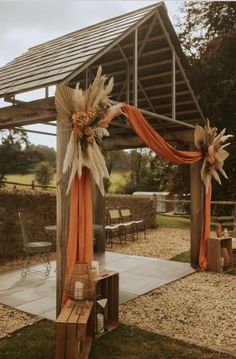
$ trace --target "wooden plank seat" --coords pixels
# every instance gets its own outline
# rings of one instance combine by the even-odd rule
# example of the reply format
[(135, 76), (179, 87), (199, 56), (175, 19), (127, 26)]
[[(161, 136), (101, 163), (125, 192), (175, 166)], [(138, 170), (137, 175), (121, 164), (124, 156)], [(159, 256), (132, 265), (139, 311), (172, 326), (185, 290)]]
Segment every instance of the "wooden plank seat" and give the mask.
[(136, 237), (138, 240), (138, 234), (141, 229), (144, 233), (144, 237), (146, 240), (146, 225), (144, 220), (143, 219), (137, 220), (133, 220), (133, 217), (129, 208), (121, 208), (119, 209), (122, 220), (122, 222), (124, 222), (132, 224), (134, 227), (135, 228), (134, 233), (136, 233)]
[(106, 220), (107, 224), (105, 227), (106, 235), (106, 239), (107, 243), (111, 244), (112, 247), (113, 243), (113, 239), (114, 237), (118, 237), (120, 242), (121, 245), (123, 240), (126, 243), (128, 236), (129, 233), (134, 241), (134, 227), (133, 223), (129, 222), (123, 222), (120, 213), (119, 209), (108, 209), (110, 208), (106, 209)]

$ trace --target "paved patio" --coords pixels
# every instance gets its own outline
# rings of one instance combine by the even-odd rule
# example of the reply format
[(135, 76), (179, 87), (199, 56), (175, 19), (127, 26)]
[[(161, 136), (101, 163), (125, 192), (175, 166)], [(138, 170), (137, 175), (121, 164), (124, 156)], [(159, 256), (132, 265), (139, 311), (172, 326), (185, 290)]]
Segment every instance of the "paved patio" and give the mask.
[[(100, 267), (120, 272), (120, 303), (126, 302), (136, 297), (168, 283), (175, 281), (194, 272), (189, 264), (138, 256), (133, 256), (109, 252), (104, 253), (106, 254), (97, 255), (96, 259), (100, 261)], [(21, 280), (20, 274), (20, 270), (13, 271), (6, 273), (0, 275), (0, 303), (12, 306), (18, 309), (50, 319), (55, 320), (56, 316), (56, 272), (55, 274), (56, 263), (52, 261), (52, 269), (49, 279), (42, 279), (42, 274), (36, 274), (28, 276), (25, 280)], [(40, 269), (41, 266), (35, 266), (34, 269)]]

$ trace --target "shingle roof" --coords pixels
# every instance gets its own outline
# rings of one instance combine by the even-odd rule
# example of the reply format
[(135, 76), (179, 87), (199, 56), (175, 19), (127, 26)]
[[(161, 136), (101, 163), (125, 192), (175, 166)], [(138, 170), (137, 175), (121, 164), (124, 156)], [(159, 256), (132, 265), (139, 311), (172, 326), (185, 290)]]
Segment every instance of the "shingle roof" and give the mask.
[(65, 35), (42, 44), (35, 46), (0, 69), (0, 97), (7, 96), (37, 88), (55, 84), (64, 80), (75, 71), (76, 71), (98, 54), (102, 55), (107, 48), (121, 40), (132, 29), (153, 14), (158, 7), (163, 6), (163, 1), (142, 9), (123, 15)]

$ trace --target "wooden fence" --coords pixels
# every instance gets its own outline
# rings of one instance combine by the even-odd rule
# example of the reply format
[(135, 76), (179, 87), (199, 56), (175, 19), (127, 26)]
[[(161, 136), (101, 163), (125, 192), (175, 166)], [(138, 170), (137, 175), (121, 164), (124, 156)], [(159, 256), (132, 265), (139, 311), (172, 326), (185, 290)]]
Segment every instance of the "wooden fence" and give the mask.
[(13, 185), (11, 186), (15, 189), (18, 187), (28, 187), (33, 190), (36, 190), (37, 188), (42, 189), (56, 189), (56, 187), (54, 186), (48, 186), (36, 185), (34, 180), (32, 180), (30, 184), (15, 182), (5, 181), (1, 181), (0, 184), (0, 188), (5, 187), (6, 183), (8, 185)]
[[(224, 226), (226, 226), (231, 227), (236, 226), (236, 201), (211, 201), (211, 207), (212, 221), (215, 222), (220, 223)], [(190, 206), (191, 200), (169, 199), (158, 200), (160, 202), (162, 202), (168, 204), (168, 206), (172, 205), (172, 209), (175, 211), (176, 207), (182, 205), (183, 209), (185, 210), (185, 214), (189, 214), (190, 212)]]

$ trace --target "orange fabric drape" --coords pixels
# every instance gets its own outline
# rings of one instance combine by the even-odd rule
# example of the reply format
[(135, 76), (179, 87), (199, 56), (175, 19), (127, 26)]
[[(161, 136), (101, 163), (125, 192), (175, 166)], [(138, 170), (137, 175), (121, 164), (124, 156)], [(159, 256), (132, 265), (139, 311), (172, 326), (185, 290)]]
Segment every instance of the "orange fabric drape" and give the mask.
[[(155, 153), (159, 154), (162, 158), (177, 164), (193, 164), (197, 162), (203, 158), (202, 152), (198, 151), (181, 151), (176, 149), (165, 141), (153, 128), (145, 119), (140, 111), (136, 108), (132, 106), (128, 105), (124, 105), (122, 109), (127, 116), (128, 121), (131, 126), (139, 137), (144, 143), (148, 147), (152, 149)], [(207, 267), (207, 242), (206, 242), (210, 235), (210, 212), (211, 192), (211, 188), (206, 195), (205, 193), (204, 212), (204, 218), (202, 231), (202, 235), (200, 244), (199, 261), (199, 266), (201, 270), (205, 270)]]
[[(65, 280), (72, 264), (74, 261), (87, 262), (91, 262), (93, 259), (93, 220), (92, 195), (90, 173), (89, 169), (84, 166), (81, 178), (79, 179), (77, 175), (74, 178), (71, 189), (70, 218), (67, 251)], [(67, 299), (65, 292), (63, 295), (62, 306), (64, 305)]]
[(202, 271), (206, 270), (208, 265), (207, 258), (207, 241), (210, 237), (210, 233), (211, 213), (211, 198), (212, 190), (211, 186), (210, 186), (207, 193), (205, 193), (204, 204), (204, 219), (202, 231), (202, 239), (200, 243), (199, 258), (199, 266)]
[(174, 163), (179, 164), (192, 164), (198, 161), (203, 157), (201, 151), (182, 151), (178, 150), (166, 142), (153, 128), (145, 119), (140, 111), (136, 108), (127, 104), (122, 107), (124, 113), (127, 115), (128, 121), (131, 126), (142, 141), (150, 148), (157, 153), (163, 158)]

